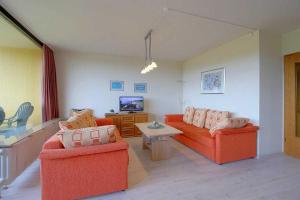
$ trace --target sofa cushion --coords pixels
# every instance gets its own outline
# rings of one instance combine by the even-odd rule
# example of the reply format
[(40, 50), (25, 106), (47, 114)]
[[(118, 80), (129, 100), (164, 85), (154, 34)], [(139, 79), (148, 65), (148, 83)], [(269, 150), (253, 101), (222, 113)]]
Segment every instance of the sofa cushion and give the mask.
[(195, 111), (194, 107), (190, 107), (190, 106), (186, 108), (185, 111), (183, 118), (183, 121), (188, 124), (192, 124), (193, 120), (194, 113)]
[(210, 134), (208, 129), (204, 128), (199, 128), (192, 125), (189, 125), (183, 122), (168, 122), (167, 124), (182, 131), (184, 136), (193, 140), (203, 145), (210, 147), (214, 147), (215, 145), (215, 140)]
[(66, 130), (71, 129), (69, 130), (84, 128), (91, 127), (95, 127), (97, 126), (96, 121), (94, 117), (91, 113), (92, 112), (86, 111), (71, 117), (68, 120), (64, 121), (60, 121), (59, 124), (60, 128), (64, 130)]
[(205, 121), (205, 128), (210, 129), (216, 125), (216, 123), (226, 118), (229, 118), (230, 116), (230, 112), (225, 111), (221, 111), (209, 110), (207, 113)]
[(241, 128), (247, 125), (249, 121), (249, 119), (247, 118), (226, 118), (216, 123), (216, 125), (209, 130), (210, 134), (213, 135), (214, 135), (215, 131), (220, 129), (229, 128)]
[(183, 135), (203, 145), (210, 147), (215, 147), (215, 140), (210, 134), (208, 129), (204, 128), (200, 128), (190, 125), (189, 126), (183, 127), (181, 130), (183, 131)]
[(62, 130), (57, 133), (57, 135), (65, 148), (70, 148), (74, 147), (87, 146), (100, 144), (104, 144), (116, 142), (116, 137), (114, 133), (115, 129), (116, 129), (115, 125), (107, 125), (109, 126), (92, 127), (79, 129), (71, 130), (70, 129), (66, 130)]
[(209, 109), (196, 109), (194, 115), (192, 124), (195, 126), (200, 127), (198, 128), (203, 128), (205, 124), (206, 114), (208, 110)]
[(169, 124), (168, 125), (180, 130), (184, 127), (188, 126), (187, 125), (186, 123), (182, 122), (168, 122), (165, 124)]

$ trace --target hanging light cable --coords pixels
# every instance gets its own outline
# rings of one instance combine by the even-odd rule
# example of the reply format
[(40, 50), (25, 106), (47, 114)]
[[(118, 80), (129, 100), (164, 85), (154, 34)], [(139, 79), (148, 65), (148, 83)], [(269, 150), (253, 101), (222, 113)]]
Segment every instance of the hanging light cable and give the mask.
[(143, 74), (147, 73), (146, 70), (147, 63), (148, 57), (148, 53), (147, 42), (146, 37), (144, 38), (145, 44), (145, 61), (143, 69), (142, 68), (141, 74)]

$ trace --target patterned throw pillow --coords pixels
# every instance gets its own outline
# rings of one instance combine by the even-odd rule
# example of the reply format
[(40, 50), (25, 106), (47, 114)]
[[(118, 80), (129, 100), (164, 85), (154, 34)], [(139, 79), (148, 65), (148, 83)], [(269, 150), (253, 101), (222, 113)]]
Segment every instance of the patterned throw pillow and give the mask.
[(205, 123), (205, 128), (210, 129), (216, 125), (216, 123), (226, 118), (229, 118), (230, 116), (230, 112), (225, 111), (221, 111), (209, 110), (207, 113)]
[(214, 127), (212, 127), (209, 131), (211, 135), (215, 135), (215, 133), (213, 133), (217, 130), (227, 128), (240, 128), (246, 126), (249, 121), (249, 119), (247, 118), (225, 118), (217, 123)]
[(97, 126), (96, 121), (93, 115), (89, 112), (82, 112), (82, 113), (71, 117), (66, 121), (60, 121), (59, 124), (60, 128), (64, 130), (66, 130), (71, 129), (69, 130), (84, 128), (91, 127), (95, 127)]
[(203, 128), (205, 123), (205, 120), (208, 109), (196, 109), (193, 117), (193, 122), (191, 123), (195, 126), (200, 127), (198, 128)]
[(60, 130), (57, 134), (61, 142), (66, 149), (69, 148), (77, 147), (94, 145), (111, 143), (116, 142), (116, 137), (114, 133), (116, 128), (115, 125), (110, 125), (106, 126), (92, 127), (79, 129), (71, 130)]
[(193, 107), (187, 107), (184, 114), (183, 119), (184, 122), (188, 124), (192, 124), (193, 120), (193, 118), (195, 110)]

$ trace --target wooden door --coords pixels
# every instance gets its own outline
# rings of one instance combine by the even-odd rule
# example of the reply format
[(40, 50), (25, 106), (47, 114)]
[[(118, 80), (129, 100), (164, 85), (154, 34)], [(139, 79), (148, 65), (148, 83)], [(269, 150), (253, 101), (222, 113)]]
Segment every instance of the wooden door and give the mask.
[(284, 132), (285, 136), (284, 141), (285, 141), (284, 146), (284, 150), (286, 154), (299, 158), (300, 158), (300, 53), (296, 53), (285, 56), (284, 61), (284, 120)]

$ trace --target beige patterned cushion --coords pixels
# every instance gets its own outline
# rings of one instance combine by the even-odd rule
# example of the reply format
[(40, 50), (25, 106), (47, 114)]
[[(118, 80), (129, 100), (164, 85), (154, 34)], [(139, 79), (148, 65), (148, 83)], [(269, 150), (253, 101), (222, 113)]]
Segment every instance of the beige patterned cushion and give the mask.
[(91, 112), (86, 111), (88, 112), (83, 112), (77, 115), (71, 117), (66, 121), (60, 121), (59, 124), (60, 128), (64, 130), (71, 129), (71, 130), (76, 129), (91, 127), (95, 127), (97, 126), (96, 121), (94, 117), (91, 113)]
[(209, 109), (196, 109), (194, 115), (192, 124), (200, 128), (203, 128), (205, 124), (206, 114), (208, 110)]
[(220, 121), (213, 127), (208, 131), (213, 135), (216, 130), (227, 128), (240, 128), (245, 126), (249, 121), (249, 119), (247, 118), (226, 118)]
[(65, 148), (70, 148), (83, 146), (87, 146), (100, 144), (104, 144), (116, 142), (116, 137), (114, 133), (115, 129), (116, 129), (115, 125), (107, 125), (109, 126), (92, 127), (79, 129), (71, 130), (62, 130), (57, 133), (57, 135)]
[(183, 119), (184, 122), (188, 124), (192, 124), (193, 120), (193, 118), (195, 110), (193, 107), (187, 107), (184, 114)]
[(207, 113), (205, 123), (205, 128), (211, 129), (211, 128), (215, 126), (217, 122), (230, 117), (230, 113), (226, 111), (221, 111), (209, 110)]

